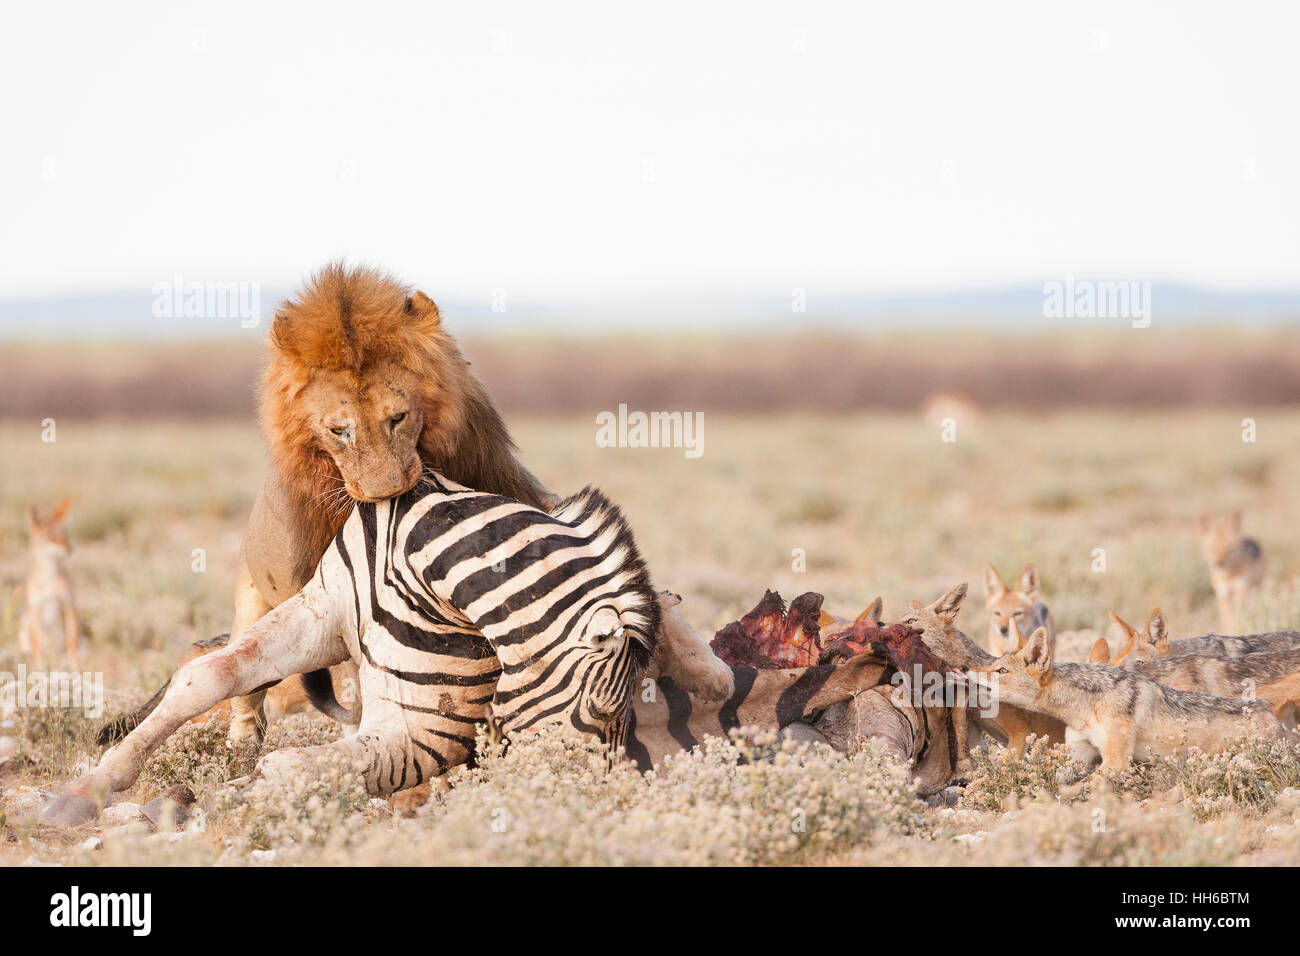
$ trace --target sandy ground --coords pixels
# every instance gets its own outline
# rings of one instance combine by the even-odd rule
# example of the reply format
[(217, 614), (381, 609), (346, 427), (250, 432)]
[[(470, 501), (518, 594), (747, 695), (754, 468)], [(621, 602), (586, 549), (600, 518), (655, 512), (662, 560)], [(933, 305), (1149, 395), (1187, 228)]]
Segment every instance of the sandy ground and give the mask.
[[(1197, 511), (1242, 508), (1269, 561), (1269, 585), (1249, 616), (1253, 628), (1300, 625), (1300, 603), (1291, 594), (1300, 559), (1292, 531), (1300, 519), (1300, 412), (1242, 408), (1210, 412), (1065, 413), (1038, 417), (1000, 415), (957, 421), (955, 442), (944, 441), (939, 425), (914, 414), (762, 417), (706, 413), (699, 458), (680, 448), (601, 448), (593, 415), (512, 419), (523, 459), (555, 490), (598, 484), (625, 508), (659, 585), (680, 592), (690, 621), (706, 635), (742, 614), (770, 587), (788, 598), (815, 589), (833, 612), (851, 615), (882, 594), (887, 619), (913, 599), (931, 601), (960, 580), (973, 586), (959, 625), (981, 639), (986, 625), (978, 572), (989, 559), (1008, 577), (1032, 559), (1064, 639), (1065, 656), (1081, 656), (1111, 609), (1133, 622), (1160, 605), (1176, 637), (1202, 633), (1216, 624), (1212, 590), (1192, 524)], [(1213, 767), (1178, 802), (1138, 780), (1129, 798), (1061, 798), (1064, 773), (1047, 758), (1018, 769), (991, 755), (973, 796), (955, 811), (915, 805), (890, 767), (822, 756), (801, 776), (825, 786), (811, 795), (775, 771), (756, 782), (720, 751), (647, 787), (643, 781), (591, 783), (581, 748), (550, 744), (492, 762), (415, 820), (400, 821), (343, 787), (261, 797), (256, 809), (211, 814), (184, 834), (154, 836), (125, 809), (111, 825), (58, 834), (23, 822), (33, 802), (93, 760), (92, 721), (81, 714), (22, 710), (0, 728), (14, 743), (0, 767), (4, 820), (0, 862), (334, 862), (399, 859), (415, 862), (862, 862), (886, 847), (892, 862), (1299, 862), (1293, 757), (1252, 754), (1264, 782), (1248, 794), (1212, 783)], [(0, 422), (5, 461), (0, 489), (0, 672), (20, 667), (16, 638), (27, 562), (23, 509), (72, 497), (70, 569), (82, 614), (83, 669), (102, 675), (110, 712), (161, 682), (190, 641), (226, 630), (241, 528), (265, 464), (259, 436), (252, 424), (58, 420), (55, 442), (43, 442), (39, 422)], [(179, 781), (206, 787), (253, 755), (222, 753), (218, 728), (173, 747), (127, 799), (141, 804)], [(792, 799), (817, 802), (821, 824), (792, 837), (786, 808)], [(334, 732), (325, 720), (299, 719), (272, 742), (325, 739)], [(1114, 824), (1097, 836), (1090, 813), (1104, 805)], [(504, 835), (490, 826), (501, 806), (517, 821)], [(1241, 440), (1245, 417), (1255, 418), (1257, 441)]]

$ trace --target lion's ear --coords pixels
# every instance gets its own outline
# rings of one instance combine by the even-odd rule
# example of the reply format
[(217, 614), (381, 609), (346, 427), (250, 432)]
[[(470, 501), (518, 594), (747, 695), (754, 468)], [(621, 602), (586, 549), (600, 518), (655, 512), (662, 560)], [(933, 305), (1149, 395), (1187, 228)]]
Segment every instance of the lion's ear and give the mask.
[(435, 303), (427, 295), (420, 291), (416, 291), (413, 295), (407, 298), (405, 306), (406, 313), (413, 318), (415, 324), (423, 331), (430, 334), (438, 330), (440, 323), (440, 313)]
[(298, 315), (293, 315), (283, 312), (276, 312), (272, 323), (268, 342), (275, 350), (306, 364), (319, 364), (308, 359), (310, 345), (314, 345), (303, 327), (306, 323), (302, 322)]

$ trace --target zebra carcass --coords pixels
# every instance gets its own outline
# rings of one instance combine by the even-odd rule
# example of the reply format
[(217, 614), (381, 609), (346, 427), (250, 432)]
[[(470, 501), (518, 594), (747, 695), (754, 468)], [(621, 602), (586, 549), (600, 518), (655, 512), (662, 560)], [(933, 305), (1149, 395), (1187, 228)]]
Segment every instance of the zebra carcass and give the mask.
[[(911, 630), (901, 625), (880, 625), (877, 601), (874, 617), (867, 613), (850, 623), (821, 614), (822, 596), (813, 592), (799, 596), (788, 607), (770, 590), (751, 612), (719, 632), (710, 646), (732, 669), (734, 686), (728, 697), (710, 699), (688, 692), (652, 668), (633, 703), (632, 725), (626, 739), (628, 756), (645, 770), (668, 753), (697, 746), (707, 736), (726, 736), (731, 729), (747, 725), (778, 730), (785, 736), (826, 742), (839, 751), (853, 754), (872, 738), (912, 768), (921, 796), (938, 793), (952, 782), (956, 751), (952, 709), (910, 693), (910, 685), (894, 675), (911, 672), (916, 662), (928, 673), (942, 672), (938, 661), (917, 659)], [(664, 608), (663, 628), (691, 629), (677, 607)]]

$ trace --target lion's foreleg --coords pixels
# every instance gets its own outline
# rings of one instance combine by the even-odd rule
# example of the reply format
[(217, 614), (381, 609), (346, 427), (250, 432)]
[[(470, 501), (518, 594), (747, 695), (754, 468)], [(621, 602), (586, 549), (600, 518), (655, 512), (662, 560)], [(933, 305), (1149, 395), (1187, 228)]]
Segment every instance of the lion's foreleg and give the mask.
[[(235, 615), (231, 633), (231, 644), (272, 610), (254, 584), (245, 558), (241, 555), (235, 594)], [(233, 740), (249, 739), (260, 740), (265, 726), (263, 707), (266, 690), (259, 690), (255, 693), (236, 697), (231, 701), (232, 715), (229, 738)]]

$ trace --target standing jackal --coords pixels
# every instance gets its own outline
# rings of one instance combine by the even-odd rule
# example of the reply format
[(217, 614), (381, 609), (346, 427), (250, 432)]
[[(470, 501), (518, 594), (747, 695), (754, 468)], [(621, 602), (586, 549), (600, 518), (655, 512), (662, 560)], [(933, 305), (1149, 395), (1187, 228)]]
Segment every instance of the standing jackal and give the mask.
[(31, 568), (26, 582), (25, 611), (20, 636), (20, 648), (36, 664), (43, 663), (47, 648), (54, 649), (62, 643), (69, 662), (75, 664), (78, 651), (79, 625), (70, 582), (64, 563), (70, 549), (65, 519), (71, 502), (65, 499), (48, 518), (43, 518), (37, 505), (29, 505), (27, 520), (30, 543)]
[(1228, 633), (1237, 633), (1240, 625), (1240, 614), (1263, 582), (1265, 570), (1261, 547), (1257, 541), (1241, 534), (1242, 514), (1239, 510), (1224, 518), (1214, 519), (1207, 513), (1200, 513), (1198, 523), (1203, 553), (1209, 565), (1211, 578), (1217, 601), (1221, 628)]
[(1045, 628), (1037, 628), (1023, 649), (1011, 652), (986, 665), (964, 668), (969, 677), (990, 691), (996, 700), (1054, 716), (1066, 725), (1066, 741), (1080, 758), (1089, 763), (1100, 754), (1103, 773), (1125, 771), (1133, 759), (1144, 760), (1154, 754), (1168, 754), (1193, 746), (1210, 753), (1218, 752), (1245, 731), (1286, 739), (1290, 737), (1265, 702), (1174, 690), (1140, 674), (1099, 663), (1082, 664), (1055, 662)]
[(1031, 633), (1038, 626), (1046, 626), (1050, 642), (1055, 642), (1055, 626), (1050, 611), (1038, 598), (1039, 584), (1036, 572), (1031, 562), (1026, 564), (1017, 579), (1014, 589), (1008, 588), (993, 565), (986, 562), (983, 571), (983, 582), (986, 605), (989, 615), (988, 640), (989, 650), (997, 657), (1015, 648), (1015, 639), (1010, 636), (1013, 624), (1023, 634)]

